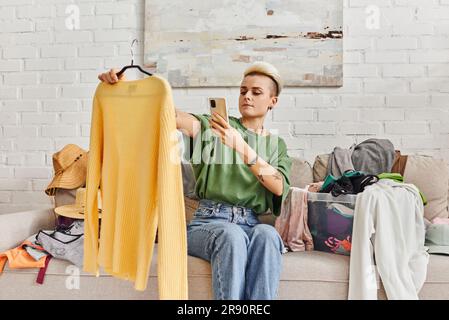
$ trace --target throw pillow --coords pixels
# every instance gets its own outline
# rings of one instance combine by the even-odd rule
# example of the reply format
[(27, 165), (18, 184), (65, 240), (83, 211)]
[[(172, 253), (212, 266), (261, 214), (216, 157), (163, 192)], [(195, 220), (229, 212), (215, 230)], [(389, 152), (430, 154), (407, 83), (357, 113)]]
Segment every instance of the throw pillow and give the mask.
[(424, 214), (426, 219), (430, 221), (437, 217), (444, 218), (448, 218), (448, 195), (449, 173), (447, 166), (444, 160), (422, 155), (409, 155), (407, 161), (404, 172), (404, 183), (411, 183), (417, 186), (427, 199), (428, 203), (424, 208)]
[(330, 155), (328, 154), (321, 154), (323, 155), (318, 155), (315, 159), (315, 161), (313, 167), (313, 182), (317, 182), (324, 181), (327, 175), (327, 171), (328, 163)]
[(290, 176), (290, 186), (293, 187), (303, 188), (307, 185), (313, 182), (313, 174), (311, 166), (307, 161), (301, 159), (296, 157), (292, 157), (292, 164)]
[(196, 200), (186, 196), (184, 196), (185, 210), (186, 218), (186, 222), (187, 224), (192, 220), (193, 216), (194, 213), (199, 206), (199, 200)]

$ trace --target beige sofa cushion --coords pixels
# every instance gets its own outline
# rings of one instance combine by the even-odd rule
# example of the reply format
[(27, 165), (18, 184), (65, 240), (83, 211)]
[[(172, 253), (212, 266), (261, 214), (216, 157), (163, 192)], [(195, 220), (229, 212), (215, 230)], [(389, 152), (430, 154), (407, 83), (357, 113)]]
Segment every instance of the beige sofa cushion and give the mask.
[(50, 229), (54, 228), (56, 218), (52, 208), (45, 209), (36, 209), (27, 211), (4, 214), (0, 215), (0, 252), (3, 252), (19, 245), (26, 239), (41, 229)]
[(432, 157), (420, 155), (409, 155), (407, 161), (404, 173), (404, 182), (415, 184), (427, 199), (428, 203), (425, 207), (425, 218), (430, 221), (437, 217), (444, 218), (448, 218), (448, 196), (449, 174), (445, 161), (441, 159), (436, 159)]
[(313, 167), (313, 181), (315, 182), (324, 181), (327, 175), (327, 168), (330, 155), (331, 154), (321, 154), (323, 155), (318, 155), (315, 159), (315, 161)]
[(291, 187), (296, 187), (303, 188), (307, 185), (313, 182), (313, 173), (311, 165), (306, 161), (300, 158), (292, 157), (292, 164), (290, 178), (290, 183)]
[[(157, 245), (155, 245), (150, 271), (148, 287), (144, 292), (134, 290), (131, 282), (111, 277), (101, 270), (99, 278), (80, 270), (79, 289), (69, 290), (67, 286), (69, 276), (73, 275), (74, 267), (65, 261), (57, 259), (51, 259), (43, 285), (36, 285), (35, 281), (38, 269), (10, 270), (7, 265), (4, 273), (0, 278), (0, 299), (137, 299), (158, 299), (157, 284)], [(283, 255), (282, 268), (279, 291), (279, 299), (346, 299), (348, 291), (349, 263), (349, 257), (316, 251), (290, 252)], [(449, 273), (445, 272), (449, 266), (449, 257), (441, 255), (431, 255), (430, 258), (426, 280), (419, 294), (421, 299), (449, 299)], [(188, 255), (189, 299), (212, 299), (211, 267), (208, 261)], [(385, 293), (377, 275), (379, 290), (379, 299), (385, 299)]]

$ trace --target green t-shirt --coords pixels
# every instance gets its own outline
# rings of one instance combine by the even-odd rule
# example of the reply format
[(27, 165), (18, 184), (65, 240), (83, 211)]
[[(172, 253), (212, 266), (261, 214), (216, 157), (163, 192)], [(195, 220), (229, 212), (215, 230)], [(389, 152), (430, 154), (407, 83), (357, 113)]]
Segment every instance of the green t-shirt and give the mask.
[(279, 171), (283, 177), (283, 192), (282, 196), (276, 196), (263, 186), (245, 163), (240, 155), (236, 151), (221, 143), (220, 139), (212, 132), (208, 121), (211, 115), (202, 115), (192, 114), (201, 122), (201, 131), (193, 138), (185, 139), (185, 158), (190, 161), (196, 179), (195, 192), (200, 199), (208, 199), (251, 208), (258, 214), (266, 213), (269, 209), (274, 215), (279, 216), (282, 202), (288, 194), (290, 183), (289, 177), (291, 166), (291, 159), (288, 155), (286, 145), (282, 138), (272, 134), (265, 136), (259, 135), (245, 128), (237, 118), (229, 117), (229, 124), (238, 130), (244, 139), (257, 153), (264, 160)]

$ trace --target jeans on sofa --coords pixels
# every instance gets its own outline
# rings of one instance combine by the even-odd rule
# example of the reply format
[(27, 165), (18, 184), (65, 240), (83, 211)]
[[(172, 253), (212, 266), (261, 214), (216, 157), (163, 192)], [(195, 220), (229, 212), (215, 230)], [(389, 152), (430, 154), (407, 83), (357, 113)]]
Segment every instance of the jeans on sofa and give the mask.
[(215, 300), (233, 300), (237, 299), (254, 300), (274, 299), (277, 297), (280, 277), (283, 246), (282, 240), (273, 226), (260, 223), (256, 215), (252, 209), (231, 205), (210, 200), (202, 199), (198, 208), (195, 212), (192, 221), (187, 225), (188, 254), (210, 261), (212, 269), (212, 283)]

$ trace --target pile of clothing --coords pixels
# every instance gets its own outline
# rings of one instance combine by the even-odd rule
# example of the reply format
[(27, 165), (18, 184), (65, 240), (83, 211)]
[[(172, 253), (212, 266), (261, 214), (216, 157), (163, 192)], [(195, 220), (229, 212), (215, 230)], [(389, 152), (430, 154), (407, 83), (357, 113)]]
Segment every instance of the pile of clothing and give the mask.
[[(357, 145), (352, 145), (348, 150), (336, 146), (330, 156), (327, 167), (327, 176), (323, 181), (312, 184), (303, 189), (292, 187), (282, 206), (280, 215), (276, 220), (275, 226), (283, 240), (286, 251), (318, 250), (349, 255), (351, 248), (353, 213), (355, 205), (355, 198), (348, 197), (335, 201), (330, 197), (325, 197), (326, 200), (318, 201), (314, 198), (308, 199), (310, 192), (326, 193), (334, 197), (341, 195), (355, 195), (363, 191), (366, 187), (375, 183), (381, 179), (388, 178), (401, 181), (407, 157), (402, 155), (399, 150), (395, 150), (391, 141), (384, 139), (368, 139)], [(334, 225), (333, 221), (339, 221), (340, 228)], [(337, 204), (338, 210), (334, 204)]]
[[(428, 201), (414, 184), (404, 183), (403, 175), (407, 157), (400, 154), (389, 140), (381, 139), (370, 139), (346, 149), (335, 147), (329, 159), (326, 178), (303, 189), (292, 188), (281, 211), (281, 215), (276, 221), (276, 226), (288, 251), (318, 250), (346, 255), (350, 255), (349, 299), (377, 299), (377, 287), (376, 273), (378, 273), (383, 283), (388, 299), (418, 299), (418, 293), (426, 278), (430, 247), (436, 252), (449, 252), (449, 247), (441, 248), (440, 243), (449, 243), (449, 230), (443, 230), (442, 224), (434, 224), (426, 230), (424, 220), (424, 206)], [(311, 196), (311, 191), (320, 194), (327, 194), (326, 197)]]
[(30, 236), (18, 246), (0, 254), (0, 275), (8, 262), (10, 269), (39, 268), (36, 282), (42, 285), (50, 260), (54, 258), (66, 260), (79, 267), (83, 266), (84, 234), (84, 222), (83, 218), (84, 200), (83, 187), (86, 181), (86, 176), (88, 152), (73, 144), (68, 144), (59, 151), (53, 154), (53, 165), (55, 174), (45, 191), (47, 195), (55, 197), (55, 211), (58, 215), (55, 230), (41, 230), (36, 234)]
[(354, 204), (349, 202), (344, 203), (321, 201), (314, 201), (309, 198), (308, 205), (308, 221), (309, 228), (311, 231), (315, 250), (334, 253), (338, 254), (349, 255), (351, 250), (351, 238), (353, 225), (354, 211)]
[(39, 268), (39, 270), (36, 281), (39, 284), (43, 284), (45, 275), (50, 261), (53, 257), (56, 258), (66, 260), (81, 268), (83, 260), (84, 221), (77, 220), (69, 226), (60, 225), (54, 230), (41, 230), (36, 234), (31, 236), (24, 241), (17, 247), (6, 251), (0, 254), (0, 273), (2, 273), (7, 262), (10, 269)]

